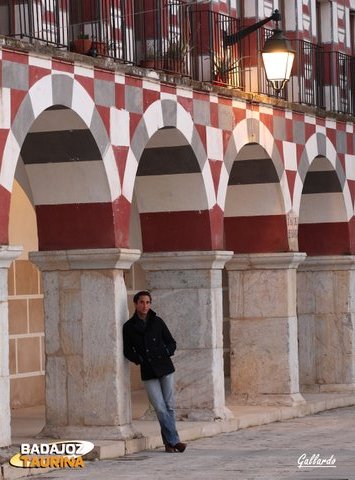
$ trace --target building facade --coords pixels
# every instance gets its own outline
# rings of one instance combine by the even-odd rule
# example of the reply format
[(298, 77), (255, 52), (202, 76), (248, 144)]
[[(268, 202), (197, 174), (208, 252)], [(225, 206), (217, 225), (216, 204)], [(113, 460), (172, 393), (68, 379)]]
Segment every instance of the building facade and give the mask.
[[(176, 383), (178, 415), (192, 419), (226, 418), (230, 414), (225, 405), (225, 384), (230, 383), (230, 394), (238, 402), (294, 405), (305, 402), (302, 392), (353, 391), (355, 384), (354, 341), (355, 285), (355, 244), (354, 213), (355, 171), (354, 114), (355, 76), (354, 63), (355, 1), (204, 1), (200, 2), (111, 0), (93, 1), (50, 0), (0, 1), (0, 247), (1, 282), (0, 367), (0, 446), (9, 445), (11, 409), (45, 402), (46, 408), (45, 434), (86, 439), (121, 438), (132, 436), (131, 388), (140, 388), (138, 376), (123, 357), (121, 330), (134, 289), (151, 288), (156, 310), (164, 317), (178, 342)], [(277, 7), (283, 15), (282, 27), (297, 53), (291, 79), (280, 96), (268, 85), (260, 62), (260, 51), (273, 23), (226, 48), (225, 37), (270, 15)]]

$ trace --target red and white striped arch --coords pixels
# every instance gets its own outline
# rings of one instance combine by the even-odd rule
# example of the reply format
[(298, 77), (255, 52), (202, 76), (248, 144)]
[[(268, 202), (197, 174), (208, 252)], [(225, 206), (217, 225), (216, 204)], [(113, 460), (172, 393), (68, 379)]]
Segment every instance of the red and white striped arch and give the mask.
[[(216, 204), (216, 197), (210, 165), (208, 161), (206, 150), (189, 113), (176, 101), (168, 99), (156, 101), (147, 108), (135, 130), (129, 149), (123, 182), (122, 193), (128, 202), (132, 203), (134, 192), (137, 196), (142, 234), (143, 246), (144, 251), (181, 250), (208, 250), (216, 247), (217, 238), (221, 239), (221, 226), (213, 211)], [(174, 128), (184, 140), (185, 146), (189, 146), (193, 153), (194, 160), (198, 168), (183, 170), (170, 175), (166, 174), (141, 176), (137, 177), (137, 172), (143, 153), (152, 143), (152, 139), (164, 128)], [(169, 148), (169, 143), (164, 145)]]
[(339, 159), (335, 148), (331, 140), (322, 133), (318, 132), (312, 135), (307, 141), (299, 163), (295, 184), (294, 195), (294, 210), (299, 218), (298, 233), (299, 249), (310, 255), (348, 254), (353, 252), (354, 246), (352, 246), (353, 210), (351, 195), (343, 166)]
[[(258, 118), (246, 118), (235, 127), (227, 149), (221, 174), (217, 200), (219, 205), (224, 211), (225, 249), (243, 253), (272, 252), (286, 251), (290, 248), (287, 231), (287, 219), (286, 214), (291, 210), (291, 202), (287, 179), (283, 161), (275, 141), (268, 128)], [(260, 181), (260, 167), (265, 172), (264, 181)]]
[[(4, 192), (11, 192), (17, 164), (21, 161), (20, 157), (21, 149), (28, 134), (37, 130), (39, 121), (44, 125), (43, 116), (52, 113), (48, 109), (57, 105), (69, 109), (64, 111), (69, 121), (68, 127), (59, 126), (57, 130), (70, 129), (70, 114), (78, 119), (73, 123), (81, 123), (80, 128), (89, 130), (97, 147), (98, 158), (90, 162), (71, 161), (51, 162), (50, 158), (44, 164), (26, 165), (23, 171), (27, 171), (28, 183), (33, 191), (34, 206), (36, 210), (39, 235), (39, 248), (44, 250), (49, 249), (111, 247), (116, 245), (112, 203), (120, 196), (121, 191), (118, 171), (110, 139), (104, 124), (92, 98), (81, 84), (71, 74), (58, 72), (41, 78), (32, 86), (24, 97), (11, 124), (4, 150), (0, 174), (0, 185)], [(1, 223), (3, 230), (7, 228), (6, 221)], [(2, 238), (7, 238), (7, 232), (2, 232)]]
[[(204, 189), (203, 193), (204, 197), (204, 208), (212, 208), (216, 202), (216, 198), (213, 186), (213, 181), (210, 166), (207, 160), (206, 152), (190, 114), (178, 103), (172, 100), (158, 100), (147, 108), (135, 130), (128, 153), (122, 188), (122, 195), (130, 202), (132, 201), (133, 193), (139, 161), (144, 150), (150, 138), (160, 129), (167, 127), (173, 127), (180, 131), (186, 139), (193, 151), (200, 166)], [(176, 114), (169, 115), (170, 110), (176, 110)]]
[(266, 152), (273, 163), (280, 181), (280, 187), (282, 194), (284, 206), (282, 213), (287, 213), (291, 208), (291, 198), (286, 175), (283, 159), (280, 153), (273, 136), (268, 128), (259, 120), (253, 118), (253, 129), (250, 128), (250, 119), (243, 119), (233, 130), (231, 138), (227, 147), (221, 172), (217, 196), (217, 203), (223, 211), (224, 210), (230, 173), (238, 154), (243, 147), (251, 143), (258, 143)]
[(352, 203), (351, 196), (345, 173), (337, 154), (335, 147), (329, 138), (325, 135), (321, 133), (315, 133), (310, 137), (306, 143), (302, 154), (300, 160), (295, 181), (294, 191), (292, 203), (294, 212), (299, 216), (302, 196), (302, 192), (306, 175), (314, 159), (319, 156), (323, 156), (329, 161), (337, 175), (342, 188), (345, 212), (346, 212), (346, 220), (348, 221), (354, 216), (354, 209)]

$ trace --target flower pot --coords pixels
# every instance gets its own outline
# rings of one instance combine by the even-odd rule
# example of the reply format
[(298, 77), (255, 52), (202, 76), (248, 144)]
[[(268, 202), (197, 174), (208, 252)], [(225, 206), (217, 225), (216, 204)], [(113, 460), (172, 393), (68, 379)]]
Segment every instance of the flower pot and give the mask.
[(145, 68), (159, 70), (163, 69), (162, 68), (162, 63), (161, 59), (157, 58), (157, 59), (152, 58), (148, 58), (148, 59), (141, 60), (140, 65), (141, 66)]
[(96, 54), (99, 55), (103, 55), (103, 56), (107, 55), (108, 51), (107, 50), (107, 44), (104, 42), (97, 41), (93, 41), (92, 44), (92, 49), (96, 50)]
[(213, 80), (213, 84), (217, 86), (226, 86), (228, 82), (228, 80), (225, 76), (220, 74), (216, 74)]
[(75, 39), (72, 43), (74, 52), (82, 54), (87, 54), (91, 48), (92, 46), (92, 40), (90, 39)]
[(164, 65), (164, 69), (175, 73), (183, 73), (184, 69), (184, 60), (180, 58), (169, 57), (165, 59)]

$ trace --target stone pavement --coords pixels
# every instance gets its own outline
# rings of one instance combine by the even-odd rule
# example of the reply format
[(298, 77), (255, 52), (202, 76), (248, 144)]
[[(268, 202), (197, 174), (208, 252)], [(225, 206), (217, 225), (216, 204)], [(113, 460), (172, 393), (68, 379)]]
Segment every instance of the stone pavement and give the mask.
[[(318, 413), (314, 415), (247, 429), (190, 442), (184, 454), (167, 454), (160, 449), (142, 452), (110, 460), (87, 462), (84, 470), (58, 470), (33, 476), (30, 480), (49, 480), (53, 479), (78, 480), (213, 480), (338, 480), (342, 479), (355, 480), (355, 406)], [(304, 453), (309, 458), (318, 454), (320, 459), (336, 459), (332, 467), (316, 467), (298, 468), (298, 458)]]
[[(245, 435), (242, 430), (251, 427), (259, 426), (306, 416), (341, 407), (351, 407), (355, 405), (355, 396), (354, 392), (340, 393), (305, 394), (306, 404), (291, 407), (283, 406), (246, 406), (236, 405), (231, 397), (227, 397), (227, 404), (233, 415), (230, 419), (225, 421), (205, 422), (178, 422), (178, 428), (182, 441), (189, 441), (189, 451), (184, 454), (180, 460), (175, 455), (171, 458), (157, 450), (162, 445), (158, 421), (138, 420), (146, 410), (148, 404), (141, 391), (137, 393), (133, 400), (133, 426), (137, 432), (141, 433), (139, 438), (117, 441), (95, 441), (95, 455), (101, 460), (100, 469), (111, 468), (110, 465), (120, 465), (119, 475), (111, 478), (121, 478), (121, 473), (125, 471), (123, 466), (135, 460), (129, 454), (141, 452), (138, 456), (138, 465), (142, 464), (139, 459), (145, 460), (144, 465), (149, 465), (157, 459), (162, 458), (162, 465), (166, 464), (167, 460), (178, 469), (171, 478), (177, 478), (181, 471), (186, 473), (185, 463), (194, 472), (199, 464), (206, 466), (203, 478), (207, 480), (210, 471), (209, 460), (216, 457), (214, 453), (191, 457), (191, 452), (195, 451), (193, 445), (197, 445), (197, 454), (200, 450), (199, 443), (191, 443), (192, 440), (200, 439), (226, 433), (237, 432), (236, 438), (244, 438), (237, 435)], [(52, 439), (35, 438), (44, 426), (44, 407), (34, 407), (33, 408), (13, 411), (12, 422), (12, 439), (13, 445), (8, 449), (0, 449), (0, 480), (12, 480), (30, 475), (38, 475), (38, 469), (23, 469), (11, 467), (7, 462), (1, 463), (1, 455), (9, 458), (19, 451), (19, 444), (24, 443), (42, 442), (46, 443)], [(74, 474), (81, 478), (92, 478), (106, 477), (106, 472), (96, 472), (94, 477), (87, 476), (97, 463), (89, 462), (87, 468), (82, 472), (75, 470), (75, 472), (55, 470), (50, 478), (75, 478), (70, 476)], [(245, 452), (241, 455), (244, 442), (240, 448), (239, 444), (226, 448), (232, 458), (236, 457), (239, 463), (249, 458), (254, 462), (255, 448), (250, 452)], [(149, 478), (150, 470), (144, 466), (139, 477), (131, 476), (128, 471), (126, 478)], [(296, 468), (297, 480), (303, 480), (302, 471)], [(217, 464), (228, 464), (229, 460), (222, 457), (221, 461), (217, 460)], [(156, 472), (153, 480), (158, 480), (160, 474)], [(306, 425), (310, 417), (306, 417), (302, 421)], [(297, 448), (293, 455), (299, 457)], [(216, 480), (228, 477), (221, 477), (218, 473)], [(243, 480), (251, 477), (237, 476)], [(331, 479), (329, 476), (318, 478)], [(336, 469), (326, 468), (331, 472)], [(256, 476), (256, 479), (265, 478)], [(218, 452), (224, 451), (222, 447)], [(41, 470), (43, 476), (45, 471)]]

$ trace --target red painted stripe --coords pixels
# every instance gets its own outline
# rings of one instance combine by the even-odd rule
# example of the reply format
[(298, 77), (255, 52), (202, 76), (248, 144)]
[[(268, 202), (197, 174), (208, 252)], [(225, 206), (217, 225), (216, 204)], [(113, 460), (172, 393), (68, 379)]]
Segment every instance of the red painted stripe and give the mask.
[(9, 214), (11, 197), (11, 193), (6, 189), (0, 185), (0, 244), (5, 245), (9, 244), (8, 230), (9, 226)]
[(90, 77), (86, 77), (79, 75), (75, 75), (75, 80), (79, 82), (84, 88), (89, 95), (94, 101), (94, 95), (95, 97), (94, 90), (94, 79)]
[(238, 253), (259, 253), (284, 252), (289, 250), (287, 232), (287, 227), (285, 215), (273, 216), (234, 217), (226, 217), (224, 221), (225, 231), (225, 238), (226, 250), (232, 250)]
[(45, 76), (49, 75), (50, 74), (50, 70), (34, 66), (29, 66), (29, 84), (30, 88), (38, 81)]
[(299, 224), (299, 251), (305, 252), (309, 255), (326, 255), (347, 254), (351, 253), (349, 233), (349, 225), (346, 221), (339, 223), (329, 223), (307, 224)]
[(212, 247), (213, 250), (224, 250), (224, 213), (220, 207), (217, 204), (209, 211), (211, 229)]
[(93, 204), (44, 205), (36, 206), (37, 222), (39, 242), (39, 250), (53, 250), (86, 248), (109, 248), (115, 246), (115, 241), (112, 203), (95, 203)]
[(102, 80), (110, 82), (114, 82), (114, 73), (110, 71), (102, 70), (96, 68), (95, 71), (95, 79), (98, 80)]
[[(3, 156), (6, 143), (9, 133), (10, 130), (8, 129), (0, 129), (0, 167), (2, 164), (3, 160)], [(1, 67), (1, 63), (0, 65)]]
[(210, 250), (213, 248), (211, 239), (210, 220), (210, 212), (207, 210), (203, 211), (163, 212), (140, 214), (143, 248), (144, 252), (175, 251), (202, 250)]
[(349, 227), (350, 245), (350, 252), (351, 254), (355, 254), (355, 217), (352, 217), (352, 218), (349, 223)]
[(17, 113), (19, 108), (21, 105), (24, 98), (28, 93), (28, 91), (22, 90), (12, 89), (11, 92), (11, 121), (12, 123)]
[(61, 71), (69, 73), (73, 73), (74, 71), (74, 66), (73, 64), (66, 61), (62, 61), (57, 59), (53, 59), (52, 64), (53, 71), (54, 70)]
[(116, 246), (123, 248), (130, 248), (129, 241), (130, 216), (131, 212), (131, 203), (122, 195), (113, 202), (112, 206), (115, 226), (115, 230)]
[(3, 57), (2, 57), (4, 61), (9, 61), (17, 63), (26, 64), (28, 64), (29, 55), (28, 52), (14, 51), (3, 49)]
[(99, 113), (104, 125), (106, 129), (107, 134), (110, 135), (110, 109), (107, 107), (99, 105), (96, 104), (96, 109)]

